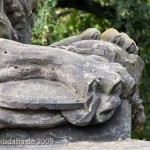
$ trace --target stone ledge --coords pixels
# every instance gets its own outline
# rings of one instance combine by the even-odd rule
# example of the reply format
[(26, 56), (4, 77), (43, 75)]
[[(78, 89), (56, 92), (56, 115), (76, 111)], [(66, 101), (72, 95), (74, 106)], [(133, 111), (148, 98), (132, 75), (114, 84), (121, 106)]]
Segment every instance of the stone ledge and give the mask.
[(149, 150), (150, 148), (150, 142), (148, 141), (132, 140), (121, 140), (121, 141), (105, 142), (81, 142), (73, 143), (69, 144), (67, 148), (69, 149), (67, 150), (75, 150), (73, 149), (82, 150)]
[(22, 145), (14, 146), (0, 146), (0, 149), (7, 150), (35, 150), (39, 149), (46, 150), (149, 150), (150, 148), (150, 143), (149, 141), (131, 140), (120, 140), (120, 141), (102, 142), (87, 142), (89, 141), (79, 142), (69, 143), (69, 144), (65, 142), (59, 143), (52, 145), (28, 145), (20, 146)]

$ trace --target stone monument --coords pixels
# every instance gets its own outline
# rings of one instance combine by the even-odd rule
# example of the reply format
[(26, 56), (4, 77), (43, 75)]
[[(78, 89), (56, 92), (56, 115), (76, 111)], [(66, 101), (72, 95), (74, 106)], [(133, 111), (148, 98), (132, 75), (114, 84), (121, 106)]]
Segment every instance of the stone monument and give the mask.
[(20, 0), (0, 0), (0, 8), (0, 70), (0, 139), (18, 138), (25, 139), (31, 138), (35, 139), (52, 137), (57, 142), (67, 140), (67, 141), (108, 140), (115, 140), (121, 138), (125, 139), (131, 137), (131, 126), (137, 127), (145, 121), (144, 109), (142, 105), (142, 101), (139, 96), (138, 84), (141, 76), (144, 64), (142, 60), (138, 55), (138, 48), (135, 42), (125, 33), (120, 33), (115, 29), (111, 28), (102, 33), (96, 29), (91, 28), (76, 36), (69, 37), (58, 42), (54, 43), (49, 46), (43, 46), (29, 45), (31, 41), (31, 29), (33, 20), (36, 1)]

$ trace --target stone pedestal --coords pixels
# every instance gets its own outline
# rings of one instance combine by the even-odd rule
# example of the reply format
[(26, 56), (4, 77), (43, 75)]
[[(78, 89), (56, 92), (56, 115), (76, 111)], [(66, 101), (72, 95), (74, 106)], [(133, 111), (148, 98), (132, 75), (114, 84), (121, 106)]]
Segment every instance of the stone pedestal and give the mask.
[(51, 140), (51, 139), (56, 143), (70, 142), (81, 141), (101, 141), (116, 140), (120, 138), (123, 139), (130, 138), (131, 132), (131, 107), (127, 100), (123, 100), (121, 105), (117, 110), (111, 119), (109, 120), (105, 123), (100, 125), (96, 125), (84, 127), (76, 127), (72, 125), (65, 125), (61, 127), (59, 127), (48, 129), (4, 129), (0, 131), (0, 140), (6, 140), (4, 139), (10, 140), (14, 139), (15, 140), (25, 140), (25, 141), (33, 139), (37, 144), (38, 140), (42, 140), (46, 139), (47, 140)]

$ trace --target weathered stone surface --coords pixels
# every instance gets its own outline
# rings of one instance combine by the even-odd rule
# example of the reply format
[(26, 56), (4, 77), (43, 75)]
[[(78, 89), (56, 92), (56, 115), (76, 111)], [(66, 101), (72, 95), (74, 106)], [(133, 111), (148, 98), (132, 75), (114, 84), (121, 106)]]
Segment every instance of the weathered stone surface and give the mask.
[[(115, 95), (113, 95), (109, 96), (105, 94), (101, 94), (97, 96), (97, 99), (95, 94), (94, 96), (96, 97), (91, 97), (94, 99), (90, 106), (90, 108), (77, 110), (66, 111), (62, 111), (62, 115), (66, 118), (67, 121), (72, 123), (76, 125), (83, 126), (87, 125), (91, 123), (92, 124), (100, 124), (105, 122), (110, 119), (116, 110), (116, 109), (121, 103), (121, 102), (120, 98)], [(92, 121), (91, 121), (92, 119), (94, 120)], [(94, 119), (92, 118), (94, 117)]]
[(35, 0), (1, 0), (0, 3), (0, 31), (1, 29), (0, 36), (1, 38), (5, 38), (10, 39), (24, 43), (31, 43), (31, 28), (33, 25), (35, 14), (37, 1)]
[[(124, 68), (125, 65), (130, 66), (131, 62), (134, 64), (142, 62), (140, 58), (136, 57), (117, 46), (109, 42), (97, 40), (101, 34), (97, 30), (89, 29), (78, 36), (69, 38), (54, 44), (52, 47), (46, 47), (26, 45), (2, 39), (0, 41), (2, 50), (0, 53), (2, 57), (0, 64), (1, 69), (0, 72), (0, 83), (1, 81), (0, 90), (0, 106), (9, 109), (27, 109), (37, 110), (41, 109), (60, 110), (63, 117), (70, 123), (79, 126), (83, 126), (91, 124), (100, 124), (109, 120), (113, 115), (118, 107), (121, 103), (121, 100), (128, 99), (133, 96), (136, 90), (136, 85), (138, 82), (141, 74), (139, 73), (142, 69), (136, 71), (140, 74), (136, 79), (133, 77), (134, 71), (132, 73)], [(137, 118), (137, 122), (144, 119), (143, 110), (140, 100), (132, 98), (132, 104), (136, 106), (139, 110), (136, 114), (141, 117)], [(89, 57), (91, 54), (103, 59), (94, 60)], [(122, 66), (122, 60), (126, 64)], [(133, 65), (133, 70), (134, 68), (136, 65)]]
[[(117, 109), (112, 117), (106, 122), (102, 124), (96, 125), (92, 125), (80, 127), (77, 127), (73, 125), (68, 124), (64, 125), (61, 123), (65, 123), (60, 114), (52, 113), (51, 115), (47, 116), (48, 112), (41, 113), (41, 115), (40, 116), (38, 111), (36, 116), (36, 111), (32, 112), (33, 111), (29, 111), (26, 115), (26, 112), (24, 110), (20, 112), (14, 111), (9, 111), (10, 113), (6, 113), (10, 116), (11, 112), (11, 119), (9, 119), (9, 117), (5, 118), (1, 118), (4, 123), (7, 122), (7, 127), (9, 124), (12, 128), (12, 125), (16, 126), (21, 128), (14, 129), (4, 129), (0, 130), (0, 140), (3, 139), (26, 139), (35, 139), (33, 140), (42, 139), (53, 138), (56, 143), (58, 142), (60, 143), (63, 141), (67, 141), (68, 143), (78, 141), (95, 141), (100, 140), (98, 141), (107, 140), (116, 140), (119, 138), (123, 138), (123, 139), (132, 137), (131, 136), (131, 107), (127, 100), (124, 100), (122, 103)], [(43, 127), (47, 128), (47, 126), (52, 127), (57, 126), (59, 122), (62, 125), (54, 128), (44, 129), (38, 129), (38, 128), (42, 128), (42, 124), (43, 122)], [(30, 129), (21, 129), (22, 126), (26, 128), (32, 127), (34, 128)], [(38, 114), (40, 119), (39, 119), (35, 122), (37, 115), (38, 117)], [(17, 118), (17, 115), (18, 117), (19, 123), (15, 122)], [(50, 117), (51, 117), (52, 121), (50, 121), (46, 120)], [(21, 114), (25, 114), (25, 116), (21, 118)], [(34, 125), (33, 122), (34, 122), (36, 123)], [(15, 114), (13, 117), (13, 113)], [(46, 122), (45, 124), (44, 126), (44, 122)], [(39, 127), (36, 129), (37, 128), (35, 128), (34, 127)], [(5, 112), (2, 113), (5, 114)], [(42, 122), (39, 121), (42, 120)], [(50, 111), (49, 114), (51, 113)], [(27, 120), (28, 117), (28, 122)]]
[(84, 107), (85, 100), (74, 93), (62, 84), (58, 82), (54, 82), (45, 80), (37, 79), (31, 79), (29, 80), (8, 82), (0, 84), (0, 103), (1, 107), (17, 109), (26, 109), (37, 110), (41, 109), (58, 110), (79, 109)]
[(85, 40), (91, 40), (89, 39), (93, 40), (91, 39), (95, 40), (93, 39), (98, 40), (100, 40), (100, 35), (101, 35), (100, 31), (97, 31), (99, 30), (92, 28), (90, 28), (86, 30), (81, 34), (77, 36), (75, 36), (69, 37), (58, 42), (54, 43), (50, 45), (51, 47), (66, 46), (67, 46), (75, 42)]
[[(5, 83), (2, 83), (2, 88), (3, 90), (3, 85), (12, 83), (9, 81), (17, 81), (24, 82), (24, 80), (35, 79), (39, 79), (51, 81), (56, 82), (61, 82), (73, 91), (79, 96), (80, 94), (85, 100), (85, 104), (84, 110), (80, 110), (79, 109), (79, 114), (83, 114), (79, 118), (78, 111), (73, 111), (73, 115), (75, 115), (75, 119), (72, 115), (71, 111), (65, 112), (67, 113), (62, 113), (69, 122), (73, 124), (80, 125), (85, 125), (89, 124), (94, 117), (96, 113), (97, 107), (99, 110), (97, 113), (97, 118), (104, 118), (102, 119), (96, 119), (101, 123), (107, 121), (111, 117), (115, 111), (116, 107), (120, 104), (120, 100), (119, 96), (123, 93), (125, 98), (130, 94), (133, 88), (134, 88), (135, 82), (128, 72), (120, 65), (109, 63), (106, 64), (94, 61), (78, 54), (77, 54), (57, 48), (35, 46), (19, 44), (14, 42), (1, 39), (1, 48), (5, 51), (1, 51), (0, 53), (3, 57), (2, 56), (1, 62), (0, 81)], [(19, 100), (20, 94), (18, 94), (18, 100), (14, 99), (19, 103), (9, 103), (6, 101), (4, 106), (4, 103), (0, 104), (1, 107), (9, 107), (16, 109), (20, 108), (22, 109), (28, 107), (24, 105), (29, 104), (29, 109), (39, 109), (44, 107), (42, 102), (38, 105), (30, 105), (30, 99), (28, 103), (24, 104), (24, 99), (23, 101)], [(100, 104), (101, 98), (105, 98), (103, 96), (99, 96), (101, 92), (106, 94), (107, 99), (108, 99), (107, 107), (98, 107)], [(62, 103), (62, 108), (65, 108), (65, 104)], [(102, 104), (104, 105), (107, 100), (105, 99)], [(59, 102), (56, 107), (57, 110), (59, 106), (60, 108)], [(6, 98), (8, 97), (7, 90), (6, 92)], [(121, 86), (123, 82), (124, 86)], [(30, 55), (27, 53), (30, 52)], [(7, 64), (7, 67), (4, 65)], [(118, 75), (118, 71), (120, 72)], [(3, 100), (3, 96), (1, 100)], [(36, 101), (33, 102), (36, 103)]]
[[(104, 62), (105, 65), (103, 66), (106, 70), (106, 67), (107, 62), (113, 62), (119, 63), (124, 67), (125, 67), (130, 74), (134, 79), (135, 80), (137, 85), (135, 86), (134, 87), (132, 91), (130, 89), (128, 92), (130, 91), (131, 98), (129, 98), (130, 102), (132, 103), (136, 110), (133, 119), (135, 123), (132, 124), (137, 124), (138, 121), (142, 125), (145, 120), (144, 114), (144, 110), (142, 105), (142, 101), (139, 96), (138, 83), (141, 77), (144, 64), (142, 60), (139, 56), (134, 54), (135, 52), (137, 55), (138, 49), (136, 45), (133, 40), (130, 39), (127, 35), (123, 33), (119, 33), (116, 29), (110, 29), (108, 30), (102, 34), (102, 39), (106, 40), (107, 41), (91, 40), (78, 41), (69, 45), (63, 46), (65, 45), (58, 45), (65, 50), (74, 52), (82, 55), (93, 60), (95, 60), (99, 62)], [(131, 77), (127, 77), (125, 72), (121, 69), (120, 71), (117, 65), (115, 68), (113, 65), (113, 69), (117, 71), (122, 77), (126, 85), (132, 85), (132, 84), (129, 79)], [(113, 41), (116, 37), (120, 37), (121, 35), (121, 42), (122, 43)], [(108, 70), (112, 70), (112, 63), (111, 64), (111, 68), (110, 66)], [(127, 93), (122, 88), (122, 93)], [(109, 43), (113, 42), (118, 45), (116, 45)], [(121, 95), (121, 97), (125, 97), (127, 96)], [(122, 49), (119, 47), (121, 45)], [(109, 41), (111, 41), (110, 42), (106, 42)], [(125, 75), (124, 77), (122, 76)], [(129, 89), (131, 88), (126, 88)]]
[[(124, 51), (118, 46), (109, 42), (105, 41), (93, 40), (83, 40), (85, 41), (80, 41), (73, 43), (69, 45), (66, 45), (69, 47), (64, 47), (62, 48), (85, 56), (89, 56), (94, 55), (99, 56), (109, 61), (110, 62), (115, 62), (119, 63), (124, 67), (126, 67), (128, 72), (133, 76), (136, 81), (140, 81), (139, 80), (141, 76), (144, 65), (144, 63), (141, 58), (137, 55), (129, 54), (128, 52)], [(101, 63), (101, 58), (100, 61)], [(97, 56), (96, 58), (98, 58)]]
[[(50, 128), (62, 125), (66, 123), (68, 122), (61, 116), (61, 115), (59, 111), (35, 111), (27, 110), (29, 111), (20, 110), (16, 110), (10, 109), (0, 108), (0, 128), (14, 128), (18, 127), (23, 128)], [(14, 135), (15, 137), (15, 134)]]
[[(145, 120), (144, 109), (142, 105), (142, 101), (139, 96), (138, 83), (141, 76), (144, 64), (138, 55), (138, 48), (133, 40), (125, 33), (120, 33), (116, 30), (112, 28), (101, 34), (97, 29), (92, 28), (87, 30), (79, 35), (67, 38), (53, 44), (48, 47), (26, 45), (7, 40), (0, 39), (0, 124), (0, 128), (45, 128), (60, 127), (44, 130), (26, 130), (22, 129), (12, 130), (3, 130), (0, 134), (0, 139), (13, 137), (17, 137), (26, 139), (31, 137), (34, 139), (43, 138), (51, 136), (56, 138), (58, 142), (67, 141), (97, 140), (108, 139), (115, 140), (119, 138), (130, 138), (131, 128), (131, 116), (133, 117), (133, 125), (142, 124)], [(31, 28), (34, 22), (37, 0), (0, 0), (0, 37), (24, 43), (31, 43)], [(134, 109), (131, 115), (131, 104)], [(86, 127), (77, 127), (75, 126), (88, 126)]]
[[(133, 122), (137, 125), (143, 123), (145, 119), (144, 109), (142, 105), (142, 101), (139, 97), (138, 90), (138, 84), (143, 67), (143, 62), (139, 56), (135, 55), (137, 52), (137, 48), (133, 41), (129, 42), (129, 37), (117, 31), (121, 36), (121, 43), (118, 38), (115, 44), (113, 40), (109, 42), (107, 41), (101, 40), (101, 36), (99, 31), (95, 29), (89, 29), (79, 35), (71, 37), (55, 43), (48, 47), (28, 45), (8, 40), (0, 39), (0, 57), (0, 118), (0, 128), (11, 128), (18, 127), (22, 129), (10, 130), (3, 130), (1, 137), (5, 138), (13, 136), (14, 137), (31, 138), (38, 139), (39, 137), (43, 138), (51, 136), (58, 140), (55, 141), (74, 141), (101, 140), (106, 139), (115, 140), (119, 138), (130, 138), (131, 132), (131, 120), (133, 115)], [(21, 128), (32, 128), (30, 127), (45, 128), (51, 128), (44, 130), (26, 130)], [(135, 112), (131, 113), (131, 105), (135, 107)], [(113, 35), (110, 39), (115, 37)]]
[(127, 34), (123, 33), (119, 33), (116, 29), (111, 28), (107, 30), (103, 33), (102, 32), (101, 38), (106, 41), (108, 41), (114, 43), (118, 45), (124, 50), (126, 50), (129, 54), (133, 53), (134, 54), (138, 54), (138, 50), (140, 49), (136, 46), (136, 44)]
[(3, 0), (1, 0), (0, 3), (0, 37), (7, 38), (8, 39), (12, 39), (12, 31), (14, 31), (9, 20), (8, 19), (5, 13), (4, 14), (4, 9)]

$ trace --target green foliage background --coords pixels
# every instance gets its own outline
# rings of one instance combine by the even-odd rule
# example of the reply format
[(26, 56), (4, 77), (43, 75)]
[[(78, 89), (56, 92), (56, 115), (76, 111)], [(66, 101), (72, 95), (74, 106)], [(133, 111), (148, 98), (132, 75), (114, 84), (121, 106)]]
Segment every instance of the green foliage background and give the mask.
[[(69, 9), (65, 8), (66, 9), (55, 8), (57, 0), (38, 0), (38, 14), (33, 31), (33, 36), (32, 38), (33, 44), (42, 45), (49, 45), (54, 42), (69, 36), (75, 35), (80, 33), (86, 29), (91, 27), (96, 28), (102, 32), (111, 27), (115, 28), (121, 32), (125, 32), (133, 39), (134, 39), (140, 48), (140, 54), (143, 59), (145, 63), (145, 68), (142, 79), (140, 85), (140, 93), (141, 97), (144, 101), (145, 111), (147, 119), (143, 129), (139, 129), (133, 132), (132, 137), (140, 139), (150, 140), (150, 8), (149, 3), (150, 5), (150, 0), (95, 0), (100, 3), (104, 6), (115, 6), (117, 13), (115, 19), (106, 19), (105, 16), (101, 17), (96, 15), (73, 9)], [(61, 16), (62, 12), (69, 12), (65, 15), (62, 15)], [(90, 8), (93, 9), (95, 8)]]

